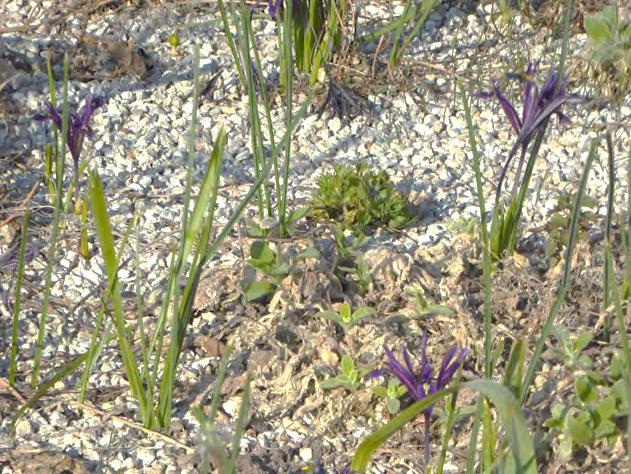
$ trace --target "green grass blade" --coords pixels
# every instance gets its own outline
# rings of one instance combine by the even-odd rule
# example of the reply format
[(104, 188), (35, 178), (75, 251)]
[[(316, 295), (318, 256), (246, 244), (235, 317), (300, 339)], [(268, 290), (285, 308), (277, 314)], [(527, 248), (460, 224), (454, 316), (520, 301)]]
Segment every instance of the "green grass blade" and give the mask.
[(371, 32), (359, 37), (358, 42), (363, 43), (370, 42), (390, 33), (398, 29), (402, 20), (406, 23), (414, 19), (414, 10), (408, 10), (406, 14), (404, 9), (404, 14), (401, 16), (392, 20), (386, 24)]
[(396, 23), (392, 43), (392, 47), (390, 53), (388, 62), (391, 67), (395, 65), (398, 57), (398, 51), (400, 47), (400, 42), (403, 31), (408, 22), (412, 20), (416, 11), (412, 12), (412, 0), (406, 0), (403, 12)]
[(523, 375), (523, 370), (525, 362), (526, 350), (526, 345), (523, 338), (513, 342), (513, 343), (503, 378), (503, 385), (517, 395), (520, 393), (520, 388)]
[[(148, 351), (149, 356), (153, 356), (153, 369), (150, 377), (145, 369), (147, 365), (143, 366), (143, 378), (149, 377), (152, 381), (152, 391), (155, 386), (158, 375), (158, 369), (162, 355), (164, 333), (169, 307), (177, 308), (179, 304), (180, 290), (179, 283), (183, 267), (187, 259), (190, 248), (197, 237), (196, 233), (189, 238), (187, 234), (194, 233), (189, 228), (189, 210), (191, 197), (192, 177), (196, 144), (197, 112), (198, 108), (200, 88), (199, 82), (200, 72), (200, 59), (199, 44), (196, 42), (193, 53), (193, 101), (189, 127), (187, 173), (184, 202), (182, 213), (181, 237), (178, 247), (178, 251), (172, 255), (168, 278), (160, 314), (153, 333)], [(175, 323), (171, 329), (174, 330)]]
[(235, 431), (233, 444), (231, 447), (231, 453), (229, 461), (229, 473), (236, 474), (236, 461), (239, 454), (241, 441), (247, 424), (250, 406), (251, 390), (251, 384), (252, 376), (248, 372), (243, 390), (242, 399), (238, 415), (237, 424)]
[[(485, 338), (484, 343), (485, 365), (485, 377), (490, 378), (492, 374), (492, 299), (491, 276), (491, 262), (490, 241), (486, 221), (486, 207), (480, 165), (481, 160), (477, 144), (469, 103), (463, 86), (460, 83), (459, 88), (465, 112), (470, 147), (472, 152), (477, 195), (480, 214), (480, 230), (483, 249), (483, 274), (484, 296), (484, 318)], [(479, 399), (472, 428), (471, 441), (468, 454), (467, 473), (472, 473), (477, 452), (477, 442), (483, 409), (483, 399)]]
[[(150, 382), (150, 355), (148, 349), (148, 341), (145, 333), (144, 322), (143, 297), (143, 288), (141, 276), (142, 271), (140, 265), (140, 256), (142, 255), (141, 240), (141, 222), (139, 218), (137, 225), (135, 243), (135, 256), (134, 260), (135, 274), (135, 288), (136, 296), (135, 300), (137, 327), (141, 349), (143, 364), (142, 376), (147, 390), (147, 400), (153, 400), (153, 386)], [(139, 212), (142, 214), (142, 210)]]
[[(608, 178), (609, 176), (608, 187), (607, 212), (605, 220), (605, 241), (610, 243), (614, 208), (615, 180), (615, 159), (613, 142), (611, 132), (606, 132), (606, 139), (608, 162)], [(603, 299), (603, 310), (608, 312), (611, 303), (610, 294), (614, 289), (609, 287), (610, 280), (609, 276), (612, 271), (610, 264), (609, 259), (605, 259), (603, 273), (603, 286), (604, 290)], [(611, 317), (608, 313), (605, 329), (608, 334), (611, 327)]]
[(420, 15), (411, 32), (405, 36), (403, 43), (397, 51), (396, 57), (394, 61), (396, 63), (399, 61), (409, 45), (412, 39), (416, 38), (421, 29), (427, 20), (437, 0), (423, 0), (421, 4), (417, 6), (417, 11), (416, 16)]
[[(55, 88), (55, 81), (52, 66), (52, 51), (50, 48), (47, 52), (47, 70), (49, 90), (50, 101), (53, 107), (57, 108), (57, 102)], [(55, 186), (59, 181), (59, 176), (56, 176), (54, 181), (52, 178), (52, 146), (50, 156), (46, 153), (46, 174), (49, 190), (51, 192), (51, 196), (54, 206)], [(57, 126), (52, 126), (55, 149), (55, 161), (56, 173), (58, 173), (57, 168), (57, 164), (59, 153), (59, 140)]]
[[(264, 156), (263, 149), (263, 138), (261, 129), (258, 105), (258, 98), (254, 78), (253, 69), (249, 66), (253, 63), (250, 51), (250, 33), (251, 29), (249, 12), (244, 0), (241, 0), (241, 34), (239, 35), (241, 54), (247, 66), (245, 73), (246, 77), (248, 98), (248, 106), (251, 139), (254, 162), (255, 177), (263, 176), (267, 176), (267, 163)], [(267, 180), (264, 180), (259, 195), (259, 219), (265, 217), (265, 210), (268, 217), (272, 217), (272, 209), (270, 192)], [(265, 87), (265, 84), (261, 84), (261, 88)], [(252, 46), (256, 49), (256, 43)]]
[(152, 426), (150, 401), (146, 399), (132, 346), (126, 329), (119, 283), (117, 275), (118, 263), (107, 208), (102, 182), (96, 172), (91, 172), (89, 176), (89, 196), (100, 246), (109, 283), (112, 288), (111, 298), (112, 304), (114, 325), (116, 329), (120, 352), (122, 357), (132, 394), (137, 398), (142, 419), (146, 426)]
[(398, 414), (389, 422), (374, 433), (365, 438), (360, 444), (353, 457), (351, 465), (351, 471), (359, 473), (364, 473), (371, 458), (375, 451), (395, 433), (414, 420), (425, 410), (434, 403), (447, 395), (456, 391), (457, 387), (441, 390), (421, 400), (416, 402)]
[[(188, 154), (188, 160), (187, 171), (184, 195), (184, 202), (182, 216), (182, 222), (181, 227), (183, 231), (188, 228), (189, 209), (189, 205), (191, 197), (192, 175), (194, 166), (195, 148), (197, 129), (197, 116), (200, 88), (199, 82), (200, 72), (200, 48), (197, 41), (194, 46), (193, 55), (193, 83), (192, 108), (190, 118), (188, 144), (187, 142)], [(185, 239), (183, 245), (187, 241)]]
[(470, 474), (474, 472), (476, 456), (478, 453), (478, 440), (479, 432), (482, 420), (484, 399), (480, 398), (477, 403), (474, 419), (471, 430), (467, 460), (466, 473)]
[[(456, 419), (456, 405), (458, 393), (456, 390), (451, 396), (449, 403), (447, 405), (448, 414), (443, 437), (442, 445), (436, 467), (435, 474), (442, 474), (443, 472), (449, 442), (451, 438), (453, 429)], [(457, 387), (460, 382), (460, 372), (459, 370), (457, 378), (454, 383)]]
[(68, 84), (69, 78), (68, 59), (67, 54), (64, 60), (63, 98), (62, 115), (62, 142), (61, 151), (57, 154), (58, 158), (56, 164), (56, 187), (55, 202), (51, 235), (48, 253), (48, 258), (45, 272), (42, 307), (39, 321), (37, 339), (31, 381), (31, 385), (35, 388), (38, 384), (39, 372), (42, 354), (52, 286), (52, 275), (55, 262), (60, 226), (61, 213), (63, 205), (62, 198), (63, 176), (67, 142), (68, 120), (69, 116), (68, 109)]
[[(243, 71), (242, 62), (237, 50), (234, 40), (232, 36), (230, 25), (223, 1), (219, 0), (218, 3), (223, 24), (224, 28), (224, 33), (226, 37), (230, 50), (232, 54), (240, 81), (243, 88), (246, 89), (247, 85)], [(239, 24), (236, 21), (235, 19), (235, 24)]]
[(26, 403), (20, 407), (13, 417), (11, 423), (9, 431), (11, 437), (15, 435), (15, 426), (26, 410), (33, 406), (48, 390), (67, 375), (75, 371), (87, 358), (87, 353), (78, 356), (68, 363), (57, 370), (51, 377), (51, 378), (43, 382), (32, 396), (28, 399)]
[[(284, 23), (283, 48), (284, 56), (286, 60), (285, 80), (286, 106), (286, 112), (285, 116), (286, 124), (286, 128), (288, 132), (293, 131), (293, 75), (294, 75), (292, 54), (293, 34), (293, 20), (288, 9), (285, 13)], [(280, 238), (287, 236), (287, 224), (286, 220), (287, 214), (287, 196), (289, 176), (289, 168), (291, 152), (291, 133), (288, 133), (288, 139), (283, 147), (284, 154), (282, 190), (279, 201)]]
[[(254, 33), (251, 26), (251, 21), (247, 22), (248, 29), (247, 34), (254, 53), (254, 63), (258, 77), (258, 81), (261, 86), (261, 95), (265, 113), (268, 132), (271, 149), (272, 163), (274, 174), (274, 179), (276, 194), (279, 197), (281, 193), (280, 178), (280, 173), (278, 163), (278, 158), (276, 150), (276, 143), (274, 130), (274, 126), (272, 121), (271, 108), (266, 82)], [(261, 133), (261, 143), (264, 141)]]
[[(183, 257), (186, 259), (194, 244), (199, 239), (199, 233), (205, 214), (208, 210), (212, 195), (216, 199), (221, 167), (222, 158), (227, 140), (227, 135), (222, 126), (217, 136), (210, 159), (209, 165), (203, 178), (198, 197), (195, 202), (193, 211), (188, 225), (184, 233)], [(214, 213), (214, 205), (211, 208)]]
[(15, 284), (12, 328), (12, 338), (9, 373), (9, 384), (14, 387), (15, 383), (18, 349), (19, 316), (21, 308), (21, 293), (23, 282), (23, 278), (25, 263), (25, 256), (26, 242), (28, 238), (28, 227), (30, 219), (30, 210), (27, 206), (21, 224), (21, 238), (19, 248), (16, 279)]
[(500, 472), (509, 473), (537, 474), (537, 464), (532, 439), (521, 410), (519, 403), (508, 389), (497, 383), (486, 379), (481, 379), (463, 384), (463, 386), (480, 392), (494, 404), (498, 411), (510, 443), (512, 456), (508, 458)]
[[(108, 325), (105, 335), (99, 343), (98, 338), (106, 309), (112, 293), (113, 287), (109, 284), (102, 298), (92, 334), (87, 356), (88, 356), (84, 370), (80, 382), (80, 402), (84, 402), (87, 392), (89, 377), (105, 345), (105, 341), (107, 338), (112, 325)], [(127, 246), (130, 233), (137, 219), (137, 215), (134, 215), (130, 220), (118, 248), (117, 254), (121, 255)]]
[(620, 226), (626, 231), (622, 233), (623, 235), (623, 246), (625, 255), (624, 264), (624, 275), (622, 289), (622, 299), (626, 301), (629, 297), (631, 285), (631, 145), (629, 151), (629, 155), (627, 161), (627, 205), (626, 214), (623, 221), (627, 224)]
[(477, 146), (470, 108), (464, 89), (460, 84), (460, 91), (465, 113), (468, 131), (469, 143), (472, 152), (478, 202), (480, 213), (480, 227), (483, 249), (483, 272), (484, 294), (484, 316), (485, 338), (484, 348), (485, 358), (485, 377), (490, 378), (492, 374), (492, 302), (491, 279), (491, 258), (489, 244), (489, 237), (486, 225), (486, 213), (484, 193), (480, 164), (481, 160)]
[(552, 307), (550, 310), (535, 346), (535, 350), (531, 358), (523, 381), (521, 385), (519, 398), (521, 403), (525, 402), (526, 395), (533, 378), (547, 339), (553, 326), (554, 320), (559, 311), (567, 293), (569, 286), (569, 280), (572, 263), (572, 258), (576, 242), (576, 237), (579, 223), (581, 206), (586, 187), (591, 166), (595, 157), (599, 140), (594, 138), (591, 143), (589, 152), (585, 163), (577, 192), (571, 217), (570, 226), (568, 233), (568, 241), (566, 249), (564, 269), (558, 292)]
[(228, 366), (234, 347), (232, 342), (228, 342), (225, 347), (220, 362), (214, 384), (209, 412), (207, 419), (212, 423), (214, 423), (219, 406), (223, 384), (226, 376)]
[(483, 398), (483, 411), (482, 420), (484, 436), (482, 442), (482, 471), (490, 471), (491, 466), (494, 464), (494, 452), (497, 440), (497, 434), (493, 424), (490, 406), (487, 400)]
[[(190, 251), (195, 242), (198, 242), (198, 248), (182, 295), (181, 304), (174, 303), (173, 307), (178, 309), (174, 311), (171, 343), (160, 386), (158, 400), (158, 421), (163, 425), (168, 423), (170, 419), (172, 396), (177, 367), (197, 288), (203, 269), (199, 256), (201, 251), (206, 249), (208, 236), (213, 222), (215, 204), (217, 199), (222, 159), (227, 139), (227, 135), (222, 128), (218, 134), (202, 184), (199, 195), (195, 203), (192, 215), (185, 233), (184, 258), (187, 258)], [(209, 214), (200, 236), (200, 231), (206, 210)]]

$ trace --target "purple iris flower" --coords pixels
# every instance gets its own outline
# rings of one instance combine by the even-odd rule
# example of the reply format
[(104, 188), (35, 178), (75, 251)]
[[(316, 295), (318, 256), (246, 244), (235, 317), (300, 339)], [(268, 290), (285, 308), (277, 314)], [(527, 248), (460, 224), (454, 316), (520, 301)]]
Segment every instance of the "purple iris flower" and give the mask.
[[(418, 367), (413, 361), (406, 347), (402, 350), (403, 364), (398, 360), (390, 349), (384, 343), (384, 351), (388, 359), (385, 367), (375, 370), (367, 375), (366, 378), (374, 378), (390, 372), (407, 388), (408, 393), (414, 400), (419, 401), (446, 387), (468, 355), (468, 349), (452, 346), (442, 360), (436, 379), (432, 377), (433, 368), (427, 357), (427, 333), (424, 332), (421, 345), (421, 352)], [(430, 405), (423, 413), (425, 418), (425, 465), (427, 466), (429, 460), (430, 434), (429, 428), (430, 416), (434, 405)]]
[[(273, 20), (277, 20), (276, 19), (277, 12), (282, 5), (284, 0), (268, 0), (268, 12), (270, 16)], [(300, 7), (301, 0), (292, 0), (292, 10), (295, 11)]]
[(535, 133), (541, 126), (546, 119), (553, 115), (557, 115), (561, 124), (567, 124), (571, 121), (562, 113), (562, 109), (565, 104), (580, 102), (584, 99), (568, 94), (567, 89), (568, 81), (566, 77), (562, 77), (559, 82), (559, 87), (555, 91), (555, 86), (559, 73), (553, 69), (540, 89), (534, 80), (538, 68), (534, 63), (529, 63), (525, 72), (520, 74), (512, 73), (507, 74), (508, 77), (519, 80), (524, 84), (523, 103), (521, 114), (499, 87), (497, 80), (492, 80), (492, 92), (483, 94), (487, 97), (495, 96), (500, 104), (518, 138), (517, 139), (502, 170), (498, 186), (497, 194), (498, 200), (503, 180), (514, 155), (518, 149), (522, 149), (515, 182), (514, 192), (519, 181), (527, 147)]
[[(406, 387), (409, 394), (416, 402), (446, 387), (449, 382), (468, 354), (468, 349), (455, 346), (449, 349), (442, 361), (436, 379), (432, 377), (432, 366), (427, 359), (427, 336), (425, 332), (422, 339), (420, 365), (417, 369), (406, 347), (402, 351), (404, 364), (399, 361), (391, 350), (384, 343), (384, 351), (388, 360), (385, 367), (375, 370), (368, 374), (366, 378), (374, 378), (390, 372)], [(431, 414), (431, 405), (426, 411)]]
[(534, 133), (546, 118), (554, 114), (558, 116), (561, 123), (568, 124), (569, 120), (561, 111), (564, 104), (583, 100), (567, 93), (567, 77), (562, 77), (558, 90), (554, 92), (558, 74), (556, 70), (552, 71), (540, 90), (534, 80), (537, 69), (536, 65), (529, 63), (524, 73), (520, 74), (511, 73), (507, 76), (524, 82), (524, 97), (521, 115), (517, 112), (516, 108), (501, 90), (495, 80), (492, 84), (492, 93), (498, 100), (516, 134), (518, 135), (517, 141), (520, 145), (527, 146)]
[[(104, 97), (91, 95), (86, 98), (84, 106), (80, 109), (78, 113), (71, 112), (69, 118), (67, 134), (67, 144), (74, 163), (75, 177), (78, 181), (78, 167), (84, 138), (86, 137), (90, 138), (94, 135), (90, 124), (93, 115), (96, 109), (104, 105), (105, 101)], [(62, 129), (62, 116), (60, 111), (56, 109), (50, 102), (46, 102), (47, 113), (43, 114), (35, 114), (33, 118), (38, 121), (52, 120), (60, 133)], [(76, 185), (78, 189), (78, 182), (77, 181)]]

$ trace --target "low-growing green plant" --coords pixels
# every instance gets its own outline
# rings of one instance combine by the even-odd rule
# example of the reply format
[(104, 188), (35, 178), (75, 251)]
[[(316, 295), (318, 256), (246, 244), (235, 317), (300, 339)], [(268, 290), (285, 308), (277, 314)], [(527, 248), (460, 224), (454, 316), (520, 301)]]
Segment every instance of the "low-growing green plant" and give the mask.
[(592, 363), (590, 357), (582, 352), (593, 339), (593, 334), (589, 333), (582, 333), (575, 336), (571, 336), (569, 331), (563, 326), (557, 326), (553, 328), (552, 333), (557, 340), (557, 345), (550, 346), (550, 352), (561, 360), (568, 367), (572, 369), (581, 369), (585, 370), (590, 368)]
[(352, 311), (351, 306), (347, 301), (341, 304), (339, 312), (330, 310), (318, 312), (315, 316), (334, 321), (339, 324), (344, 328), (347, 329), (357, 324), (362, 320), (367, 317), (375, 314), (375, 310), (369, 307), (365, 306)]
[(342, 388), (354, 393), (363, 383), (364, 376), (371, 371), (371, 367), (364, 367), (360, 368), (356, 366), (351, 356), (344, 354), (340, 361), (340, 369), (341, 373), (333, 377), (323, 380), (320, 384), (321, 388), (328, 390)]
[(353, 257), (357, 254), (360, 247), (367, 242), (368, 238), (364, 235), (346, 237), (344, 227), (339, 224), (335, 224), (332, 226), (332, 230), (334, 237), (336, 246), (338, 253), (342, 258), (349, 257)]
[(357, 237), (351, 236), (348, 240), (341, 225), (336, 224), (331, 227), (333, 232), (337, 251), (339, 256), (337, 265), (335, 270), (341, 281), (351, 281), (357, 284), (360, 291), (365, 293), (371, 290), (373, 283), (372, 275), (360, 248), (368, 239), (364, 234)]
[(613, 98), (623, 98), (628, 95), (628, 91), (631, 84), (631, 22), (621, 18), (617, 5), (609, 5), (604, 7), (602, 11), (592, 15), (585, 15), (583, 24), (588, 37), (593, 59), (597, 65), (598, 71), (606, 80)]
[(409, 295), (414, 297), (415, 307), (415, 312), (417, 317), (421, 317), (436, 314), (441, 314), (446, 316), (450, 316), (454, 315), (454, 311), (450, 308), (443, 305), (435, 304), (431, 303), (425, 298), (423, 290), (411, 286), (405, 287), (405, 292)]
[[(623, 432), (621, 427), (625, 424), (627, 416), (627, 408), (622, 377), (623, 365), (622, 359), (613, 355), (609, 376), (605, 378), (599, 372), (593, 371), (583, 372), (574, 379), (574, 395), (565, 402), (556, 402), (551, 409), (551, 415), (543, 425), (551, 430), (551, 434), (556, 435), (557, 448), (562, 459), (569, 459), (577, 448), (591, 446), (603, 439), (609, 446), (613, 445)], [(592, 365), (590, 360), (585, 366)]]
[(394, 414), (398, 413), (401, 407), (400, 397), (404, 395), (408, 390), (394, 377), (389, 378), (386, 386), (378, 386), (373, 388), (373, 393), (378, 397), (382, 399), (386, 402), (386, 407), (389, 413), (394, 415)]
[(408, 209), (406, 199), (395, 188), (388, 175), (385, 171), (376, 172), (369, 169), (365, 163), (357, 163), (353, 166), (347, 165), (338, 165), (334, 167), (333, 173), (321, 176), (318, 181), (318, 186), (312, 201), (312, 215), (317, 218), (334, 220), (339, 223), (345, 228), (351, 228), (360, 233), (364, 233), (366, 229), (372, 226), (385, 226), (393, 228), (400, 228), (411, 222), (413, 216)]
[(304, 259), (311, 258), (319, 258), (319, 251), (313, 247), (309, 247), (303, 250), (292, 258), (286, 258), (278, 248), (274, 249), (269, 242), (262, 240), (255, 240), (250, 247), (250, 258), (247, 262), (255, 269), (263, 273), (264, 278), (246, 282), (244, 289), (245, 296), (247, 301), (254, 301), (269, 295), (274, 292), (282, 280), (294, 270)]

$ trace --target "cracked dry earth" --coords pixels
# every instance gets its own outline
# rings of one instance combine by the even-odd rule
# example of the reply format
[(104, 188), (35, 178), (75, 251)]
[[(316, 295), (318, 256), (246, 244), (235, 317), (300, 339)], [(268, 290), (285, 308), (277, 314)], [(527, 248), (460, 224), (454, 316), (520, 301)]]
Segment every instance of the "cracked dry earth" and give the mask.
[[(378, 382), (367, 382), (355, 391), (322, 389), (321, 382), (338, 374), (341, 356), (348, 353), (362, 369), (382, 365), (382, 346), (419, 348), (423, 329), (428, 331), (430, 357), (437, 361), (454, 342), (467, 346), (472, 353), (461, 374), (466, 381), (483, 372), (482, 286), (479, 244), (470, 226), (478, 212), (462, 105), (453, 97), (454, 76), (465, 79), (470, 90), (483, 89), (489, 77), (514, 68), (514, 58), (544, 57), (559, 44), (549, 26), (533, 28), (522, 18), (505, 37), (493, 37), (489, 2), (443, 2), (410, 46), (413, 58), (419, 61), (392, 91), (363, 73), (353, 78), (356, 111), (342, 120), (328, 108), (320, 118), (316, 105), (296, 132), (289, 187), (292, 208), (308, 203), (318, 177), (338, 163), (361, 161), (388, 172), (399, 188), (409, 193), (416, 221), (401, 232), (378, 228), (349, 257), (337, 245), (329, 223), (303, 219), (290, 239), (270, 238), (273, 248), (293, 264), (271, 297), (246, 303), (243, 284), (261, 276), (247, 264), (252, 237), (245, 219), (236, 226), (201, 281), (180, 362), (171, 424), (160, 433), (142, 429), (115, 342), (106, 345), (93, 371), (85, 405), (77, 403), (80, 371), (55, 384), (18, 422), (14, 439), (7, 436), (13, 414), (35, 391), (29, 386), (53, 210), (43, 180), (42, 150), (51, 133), (30, 118), (46, 101), (45, 51), (52, 50), (57, 80), (64, 51), (72, 53), (70, 95), (75, 104), (89, 93), (105, 95), (107, 104), (94, 119), (95, 137), (84, 147), (85, 161), (103, 177), (115, 236), (120, 243), (133, 212), (140, 214), (140, 291), (135, 284), (135, 231), (121, 254), (120, 278), (128, 323), (135, 324), (136, 296), (141, 295), (146, 331), (155, 329), (172, 251), (177, 242), (186, 173), (186, 142), (192, 90), (190, 52), (195, 38), (201, 38), (201, 67), (205, 90), (200, 107), (193, 180), (199, 184), (220, 122), (229, 132), (217, 212), (220, 226), (253, 181), (246, 99), (240, 90), (216, 7), (204, 3), (176, 5), (172, 2), (46, 2), (10, 0), (0, 10), (7, 26), (0, 30), (1, 62), (12, 75), (0, 77), (3, 128), (0, 135), (0, 323), (0, 466), (3, 472), (198, 472), (200, 460), (199, 424), (190, 410), (196, 404), (208, 408), (220, 358), (229, 339), (235, 342), (218, 416), (221, 432), (228, 435), (234, 427), (247, 374), (253, 374), (251, 403), (237, 471), (241, 473), (295, 473), (319, 459), (339, 469), (348, 462), (360, 441), (393, 417), (371, 390)], [(498, 360), (497, 374), (502, 373), (511, 341), (524, 337), (532, 346), (554, 296), (561, 269), (561, 251), (544, 252), (550, 233), (548, 217), (564, 194), (575, 192), (588, 141), (606, 124), (623, 124), (614, 129), (616, 156), (622, 157), (629, 147), (628, 123), (631, 112), (628, 99), (615, 113), (590, 103), (569, 111), (576, 129), (553, 127), (533, 179), (536, 197), (526, 210), (530, 234), (494, 277), (494, 321), (497, 338), (507, 343)], [(82, 259), (78, 251), (81, 223), (69, 212), (62, 222), (42, 370), (45, 376), (87, 350), (107, 283), (93, 228), (89, 228), (91, 260)], [(594, 220), (586, 224), (576, 254), (571, 291), (557, 321), (574, 330), (597, 332), (602, 326), (602, 206), (597, 206)], [(484, 156), (485, 192), (492, 197), (495, 170), (512, 143), (511, 132), (493, 103), (479, 101), (473, 111)], [(567, 369), (550, 355), (537, 376), (526, 416), (532, 430), (541, 433), (551, 400), (567, 396), (572, 383)], [(12, 300), (21, 222), (27, 195), (31, 210), (19, 331), (20, 352), (16, 388), (7, 386)], [(421, 426), (417, 423), (394, 436), (374, 457), (373, 473), (421, 473)], [(578, 461), (561, 462), (551, 442), (541, 447), (545, 472), (620, 472), (622, 446), (597, 446)], [(466, 461), (471, 417), (457, 420), (444, 472), (461, 472)], [(354, 308), (370, 306), (375, 313), (348, 329), (316, 315), (322, 310), (338, 310), (345, 300)], [(583, 87), (581, 71), (585, 34), (573, 35), (570, 78), (574, 87)], [(606, 157), (598, 155), (587, 193), (605, 202)], [(274, 24), (260, 15), (255, 16), (264, 58), (274, 58)], [(386, 5), (366, 2), (359, 26), (388, 15)], [(432, 427), (432, 454), (439, 452), (444, 411), (437, 407)], [(372, 66), (376, 44), (359, 53), (353, 67)], [(368, 286), (356, 278), (357, 254), (362, 256), (370, 276)], [(182, 40), (179, 55), (171, 55), (168, 37), (178, 27)], [(477, 402), (474, 394), (462, 391), (458, 399), (464, 413)], [(588, 349), (602, 367), (609, 360), (596, 343)], [(273, 113), (276, 126), (284, 130), (280, 96)], [(276, 64), (271, 60), (263, 65), (273, 90)], [(624, 186), (618, 185), (616, 211), (628, 200)], [(441, 310), (424, 311), (413, 291)], [(317, 248), (319, 257), (297, 258), (303, 250)], [(15, 25), (34, 24), (24, 31)], [(253, 204), (246, 217), (255, 217)]]

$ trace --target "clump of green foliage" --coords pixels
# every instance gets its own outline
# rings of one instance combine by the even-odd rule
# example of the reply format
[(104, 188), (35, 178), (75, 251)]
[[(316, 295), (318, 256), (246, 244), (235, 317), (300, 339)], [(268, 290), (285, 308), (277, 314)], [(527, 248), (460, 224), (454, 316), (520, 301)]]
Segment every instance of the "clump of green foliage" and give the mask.
[(362, 386), (364, 378), (371, 370), (371, 367), (357, 367), (351, 356), (345, 354), (341, 357), (340, 365), (341, 370), (339, 374), (319, 382), (322, 389), (327, 390), (342, 388), (350, 392), (354, 392)]
[(580, 334), (571, 340), (568, 331), (563, 328), (556, 328), (555, 335), (559, 341), (560, 349), (555, 349), (554, 353), (572, 370), (580, 369), (574, 381), (574, 393), (569, 400), (555, 403), (552, 407), (550, 416), (544, 424), (556, 438), (558, 452), (562, 459), (570, 459), (575, 451), (598, 444), (613, 446), (623, 433), (627, 413), (622, 376), (622, 360), (619, 355), (613, 355), (610, 366), (610, 372), (606, 377), (597, 371), (591, 369), (593, 364), (591, 358), (582, 351), (591, 343), (592, 335), (588, 333)]
[(369, 169), (367, 165), (362, 163), (358, 163), (353, 166), (345, 165), (335, 166), (333, 173), (322, 176), (318, 181), (318, 188), (313, 198), (312, 207), (312, 215), (317, 218), (330, 219), (340, 222), (342, 226), (363, 233), (368, 226), (385, 226), (393, 228), (402, 228), (412, 220), (412, 216), (407, 207), (406, 198), (396, 190), (388, 175), (385, 171), (376, 172)]
[(373, 394), (385, 401), (388, 412), (393, 415), (399, 412), (401, 408), (401, 403), (400, 398), (408, 391), (394, 376), (388, 379), (387, 386), (378, 386), (373, 388)]
[(599, 67), (597, 73), (607, 80), (611, 95), (615, 98), (625, 94), (631, 84), (631, 23), (620, 18), (617, 6), (609, 5), (597, 14), (584, 16), (584, 27), (589, 39), (593, 59)]

